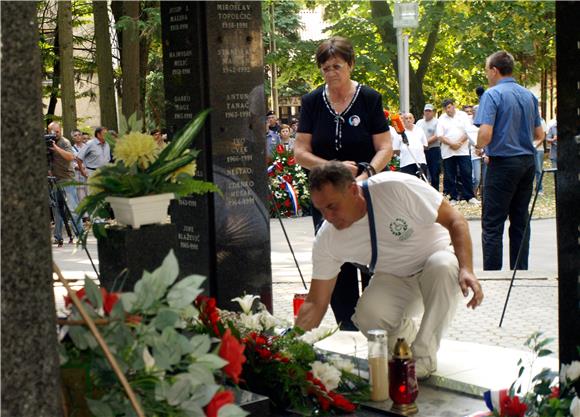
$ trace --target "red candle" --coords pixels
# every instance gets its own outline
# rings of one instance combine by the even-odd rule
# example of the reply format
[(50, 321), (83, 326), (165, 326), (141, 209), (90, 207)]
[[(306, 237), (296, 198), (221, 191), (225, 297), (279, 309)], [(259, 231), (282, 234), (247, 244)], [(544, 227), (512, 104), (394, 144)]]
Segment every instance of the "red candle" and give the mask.
[(307, 296), (307, 294), (301, 293), (303, 294), (299, 293), (294, 295), (293, 302), (293, 309), (294, 318), (295, 320), (298, 315), (298, 313), (305, 300)]

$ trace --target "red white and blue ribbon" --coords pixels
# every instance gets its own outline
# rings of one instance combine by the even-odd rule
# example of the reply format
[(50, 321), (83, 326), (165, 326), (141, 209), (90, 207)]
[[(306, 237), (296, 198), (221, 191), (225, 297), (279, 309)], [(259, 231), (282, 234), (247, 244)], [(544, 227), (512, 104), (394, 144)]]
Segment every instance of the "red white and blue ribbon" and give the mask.
[(282, 177), (278, 175), (278, 179), (279, 179), (281, 183), (283, 183), (288, 195), (291, 202), (294, 213), (296, 216), (298, 213), (298, 199), (297, 194), (292, 184), (287, 181)]
[(500, 416), (504, 415), (504, 411), (502, 405), (509, 396), (507, 388), (502, 390), (492, 391), (486, 391), (483, 395), (486, 405), (490, 411), (496, 411)]

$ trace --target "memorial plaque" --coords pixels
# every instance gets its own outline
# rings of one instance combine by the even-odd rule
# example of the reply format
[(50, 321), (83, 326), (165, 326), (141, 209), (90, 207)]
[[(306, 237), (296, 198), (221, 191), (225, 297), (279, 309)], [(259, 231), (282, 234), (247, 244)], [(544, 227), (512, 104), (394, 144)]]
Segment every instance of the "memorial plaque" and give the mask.
[(183, 199), (172, 206), (172, 220), (177, 225), (179, 243), (178, 256), (181, 268), (187, 273), (198, 273), (209, 277), (209, 292), (218, 299), (218, 306), (226, 308), (238, 307), (229, 300), (244, 293), (260, 295), (264, 303), (271, 309), (271, 276), (268, 210), (265, 205), (268, 189), (265, 160), (266, 152), (264, 119), (265, 105), (263, 86), (263, 54), (261, 36), (261, 7), (259, 2), (219, 1), (215, 2), (161, 2), (167, 119), (169, 134), (174, 134), (188, 123), (197, 112), (208, 107), (212, 109), (204, 130), (193, 146), (202, 151), (198, 159), (198, 176), (217, 184), (224, 194)]

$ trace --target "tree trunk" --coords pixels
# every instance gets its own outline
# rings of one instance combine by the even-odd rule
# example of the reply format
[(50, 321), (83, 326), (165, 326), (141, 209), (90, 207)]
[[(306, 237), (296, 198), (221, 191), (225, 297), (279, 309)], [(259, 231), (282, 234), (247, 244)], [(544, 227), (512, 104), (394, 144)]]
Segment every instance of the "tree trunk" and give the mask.
[(124, 15), (129, 17), (134, 21), (122, 33), (123, 38), (122, 63), (123, 76), (122, 81), (123, 90), (122, 107), (122, 111), (127, 120), (131, 115), (136, 114), (137, 119), (142, 119), (142, 110), (140, 107), (140, 89), (139, 68), (140, 64), (139, 31), (138, 27), (139, 11), (139, 2), (125, 1), (123, 4)]
[(60, 85), (60, 60), (59, 58), (60, 52), (58, 32), (58, 23), (55, 32), (53, 50), (55, 57), (53, 66), (52, 79), (52, 83), (50, 97), (46, 115), (45, 119), (46, 123), (45, 126), (47, 127), (55, 118), (55, 111), (58, 100), (58, 93)]
[(94, 0), (93, 5), (95, 34), (96, 52), (96, 61), (99, 86), (100, 124), (110, 129), (118, 130), (117, 123), (117, 113), (115, 97), (111, 44), (109, 32), (109, 20), (107, 2)]
[[(435, 17), (432, 27), (429, 33), (427, 42), (423, 51), (420, 56), (420, 61), (416, 70), (409, 64), (410, 96), (410, 111), (417, 116), (421, 115), (425, 100), (423, 89), (423, 82), (437, 42), (437, 37), (441, 19), (443, 15), (445, 5), (443, 1), (438, 1), (431, 11)], [(385, 49), (391, 56), (390, 62), (394, 69), (396, 75), (398, 76), (397, 47), (396, 31), (393, 25), (393, 16), (389, 4), (385, 1), (370, 1), (371, 11), (372, 16), (375, 21)]]
[(61, 63), (61, 94), (62, 106), (63, 128), (63, 136), (68, 137), (71, 131), (76, 128), (76, 120), (77, 122), (76, 108), (74, 72), (73, 49), (72, 24), (72, 9), (71, 0), (67, 1), (59, 1), (57, 14), (58, 22), (58, 32), (60, 51), (59, 55)]

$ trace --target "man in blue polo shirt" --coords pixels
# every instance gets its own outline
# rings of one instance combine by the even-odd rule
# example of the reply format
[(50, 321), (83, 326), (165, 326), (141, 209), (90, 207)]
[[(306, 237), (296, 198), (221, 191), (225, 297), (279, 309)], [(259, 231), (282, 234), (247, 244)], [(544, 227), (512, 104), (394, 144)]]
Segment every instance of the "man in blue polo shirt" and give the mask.
[(506, 51), (499, 51), (489, 56), (486, 61), (485, 71), (490, 87), (481, 98), (474, 124), (480, 127), (477, 142), (478, 149), (485, 147), (489, 162), (483, 190), (482, 231), (483, 265), (485, 270), (498, 270), (502, 269), (503, 233), (505, 220), (509, 215), (510, 261), (510, 268), (514, 269), (520, 245), (523, 249), (516, 269), (528, 269), (529, 233), (524, 237), (524, 232), (528, 217), (528, 207), (532, 194), (535, 168), (534, 163), (535, 150), (533, 142), (540, 139), (543, 135), (536, 97), (528, 90), (517, 84), (512, 76), (514, 65), (514, 57)]

